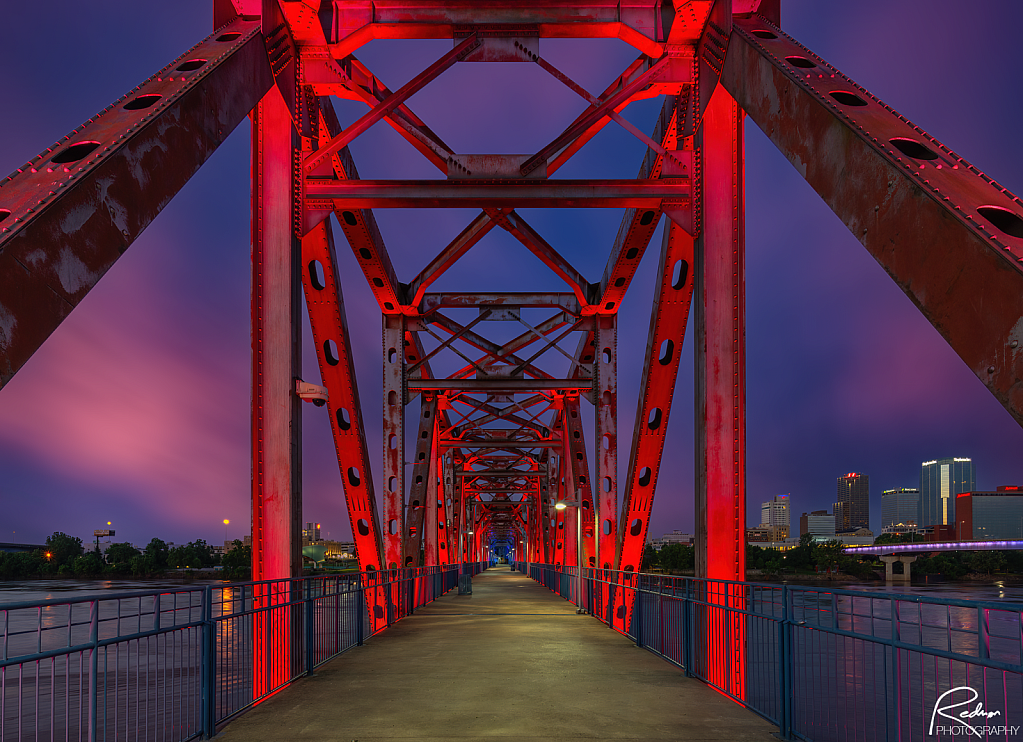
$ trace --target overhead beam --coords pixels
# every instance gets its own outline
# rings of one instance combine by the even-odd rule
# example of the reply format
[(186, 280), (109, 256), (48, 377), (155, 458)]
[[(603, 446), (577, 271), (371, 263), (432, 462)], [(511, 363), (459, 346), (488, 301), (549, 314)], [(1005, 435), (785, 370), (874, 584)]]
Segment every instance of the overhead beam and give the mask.
[(659, 208), (662, 200), (688, 200), (690, 196), (689, 179), (675, 178), (643, 181), (629, 180), (434, 180), (402, 181), (375, 180), (341, 181), (332, 179), (308, 178), (305, 187), (307, 208), (317, 210), (334, 208), (332, 203), (322, 204), (323, 200), (335, 202), (339, 208), (350, 209), (383, 208), (624, 208)]
[(776, 27), (764, 21), (736, 20), (721, 83), (843, 222), (1016, 421), (1023, 426), (1023, 202)]
[[(0, 182), (0, 388), (7, 383), (269, 90), (273, 82), (258, 22), (237, 20), (206, 39)], [(191, 59), (207, 59), (199, 68), (177, 70)], [(232, 40), (218, 41), (231, 33), (241, 34)]]

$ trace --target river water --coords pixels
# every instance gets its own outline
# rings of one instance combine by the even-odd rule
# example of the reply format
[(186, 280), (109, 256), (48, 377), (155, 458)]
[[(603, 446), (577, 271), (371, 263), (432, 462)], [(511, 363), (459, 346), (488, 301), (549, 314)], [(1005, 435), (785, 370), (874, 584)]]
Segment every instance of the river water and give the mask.
[(46, 579), (45, 580), (7, 581), (0, 581), (0, 605), (4, 604), (53, 600), (71, 600), (96, 596), (104, 597), (115, 593), (183, 589), (231, 583), (217, 580), (196, 580), (192, 581), (168, 579), (152, 580), (121, 579), (101, 580)]

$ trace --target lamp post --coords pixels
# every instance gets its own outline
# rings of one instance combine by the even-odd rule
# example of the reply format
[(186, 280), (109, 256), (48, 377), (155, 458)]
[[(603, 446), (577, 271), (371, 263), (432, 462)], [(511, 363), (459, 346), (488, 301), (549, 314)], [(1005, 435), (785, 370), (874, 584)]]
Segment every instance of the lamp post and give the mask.
[(556, 510), (563, 510), (569, 507), (575, 508), (577, 516), (576, 531), (577, 591), (577, 615), (585, 612), (582, 604), (583, 586), (583, 579), (582, 575), (583, 565), (582, 535), (581, 520), (582, 510), (580, 501), (558, 501), (555, 506)]

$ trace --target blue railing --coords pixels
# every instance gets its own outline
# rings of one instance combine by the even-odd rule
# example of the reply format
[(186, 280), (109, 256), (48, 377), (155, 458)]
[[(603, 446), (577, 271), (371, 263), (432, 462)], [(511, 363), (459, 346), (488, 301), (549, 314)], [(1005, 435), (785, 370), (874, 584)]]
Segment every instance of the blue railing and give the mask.
[(1023, 605), (1009, 603), (956, 600), (908, 595), (664, 576), (585, 569), (580, 602), (574, 569), (530, 563), (529, 576), (654, 653), (675, 664), (777, 725), (783, 738), (811, 740), (948, 740), (952, 739), (1017, 740), (1023, 732)]
[[(38, 740), (187, 740), (214, 736), (218, 726), (275, 692), (457, 586), (459, 565), (284, 580), (228, 584), (42, 602), (0, 604), (0, 742), (34, 742)], [(479, 574), (484, 564), (464, 564), (464, 573)]]

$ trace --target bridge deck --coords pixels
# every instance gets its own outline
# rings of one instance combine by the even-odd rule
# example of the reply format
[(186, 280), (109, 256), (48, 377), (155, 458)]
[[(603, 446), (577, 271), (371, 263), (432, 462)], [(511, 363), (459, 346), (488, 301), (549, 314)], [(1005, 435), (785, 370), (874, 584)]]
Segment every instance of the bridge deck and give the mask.
[(774, 740), (772, 725), (611, 630), (590, 616), (576, 616), (573, 606), (526, 577), (505, 567), (475, 576), (472, 596), (457, 596), (454, 591), (318, 670), (316, 676), (299, 681), (228, 725), (217, 738), (225, 741), (296, 740), (495, 740), (633, 739), (652, 740)]

